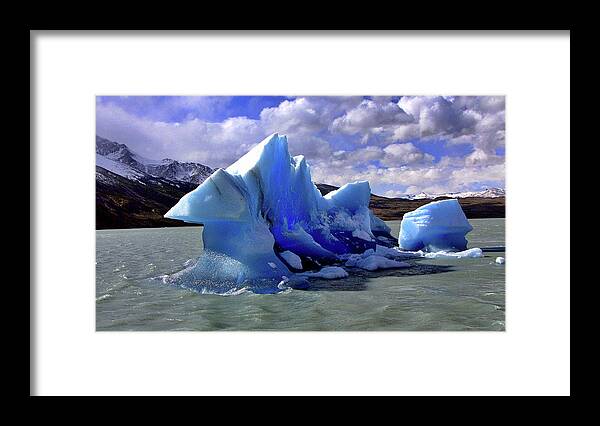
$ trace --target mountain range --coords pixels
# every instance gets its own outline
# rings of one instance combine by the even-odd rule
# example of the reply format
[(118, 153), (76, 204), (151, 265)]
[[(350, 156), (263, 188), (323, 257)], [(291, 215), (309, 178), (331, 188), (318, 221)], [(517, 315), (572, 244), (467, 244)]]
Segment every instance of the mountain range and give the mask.
[(412, 200), (423, 199), (450, 198), (494, 198), (505, 197), (505, 190), (500, 188), (486, 188), (480, 191), (455, 192), (441, 193), (434, 194), (422, 192), (418, 194), (412, 195), (408, 195), (404, 198)]
[[(183, 222), (167, 219), (163, 216), (181, 197), (195, 188), (215, 171), (207, 165), (191, 162), (181, 162), (171, 159), (153, 160), (142, 157), (123, 144), (96, 135), (96, 229), (137, 228), (175, 226), (186, 226)], [(376, 195), (371, 196), (370, 207), (376, 215), (385, 220), (401, 219), (403, 214), (435, 199), (458, 198), (468, 218), (504, 217), (505, 213), (504, 203), (505, 191), (496, 187), (477, 192), (434, 194), (423, 193), (403, 198), (389, 198)], [(325, 184), (316, 184), (323, 195), (338, 188)]]
[(146, 175), (167, 179), (174, 181), (193, 183), (197, 185), (202, 182), (215, 171), (212, 168), (198, 163), (188, 162), (179, 162), (175, 160), (167, 158), (159, 161), (147, 159), (133, 152), (125, 145), (96, 136), (96, 164), (117, 174), (132, 178), (140, 177)]

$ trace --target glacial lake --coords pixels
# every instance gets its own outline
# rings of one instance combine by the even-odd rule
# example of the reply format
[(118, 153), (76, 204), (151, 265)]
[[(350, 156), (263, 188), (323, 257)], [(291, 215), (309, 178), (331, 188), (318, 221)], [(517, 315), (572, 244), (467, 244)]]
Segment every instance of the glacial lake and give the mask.
[[(254, 294), (249, 292), (228, 296), (201, 294), (189, 289), (166, 285), (156, 277), (177, 272), (196, 259), (202, 250), (201, 227), (112, 230), (96, 230), (96, 330), (103, 331), (283, 330), (363, 331), (426, 331), (505, 330), (505, 265), (495, 264), (496, 257), (505, 255), (505, 219), (471, 219), (474, 230), (468, 234), (469, 248), (478, 247), (484, 249), (484, 257), (457, 259), (416, 259), (412, 268), (371, 272), (363, 271), (342, 280), (312, 280), (308, 290), (292, 290), (276, 294)], [(400, 221), (388, 221), (394, 236), (398, 236)]]

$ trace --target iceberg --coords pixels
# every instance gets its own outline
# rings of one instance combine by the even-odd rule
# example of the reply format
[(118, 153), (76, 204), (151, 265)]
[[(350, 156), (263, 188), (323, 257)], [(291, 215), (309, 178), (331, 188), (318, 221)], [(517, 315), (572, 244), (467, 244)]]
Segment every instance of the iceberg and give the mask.
[[(164, 217), (203, 225), (204, 252), (197, 263), (184, 272), (196, 282), (220, 281), (234, 284), (238, 288), (252, 286), (254, 282), (271, 282), (274, 289), (283, 282), (291, 287), (295, 285), (294, 280), (302, 277), (298, 272), (326, 267), (340, 261), (340, 256), (376, 250), (377, 246), (392, 247), (398, 244), (385, 223), (374, 215), (368, 208), (371, 191), (367, 181), (349, 183), (323, 196), (312, 181), (309, 165), (301, 154), (293, 157), (289, 154), (287, 138), (276, 133), (266, 138), (226, 169), (218, 169), (194, 190), (184, 196), (166, 213)], [(336, 269), (323, 271), (321, 275), (342, 276), (342, 272)], [(219, 267), (219, 259), (224, 260)]]
[(463, 251), (467, 249), (467, 242), (465, 235), (473, 229), (466, 217), (457, 199), (448, 199), (429, 203), (405, 214), (401, 222), (399, 240), (399, 247), (404, 250), (413, 251), (423, 250), (428, 252), (449, 251)]

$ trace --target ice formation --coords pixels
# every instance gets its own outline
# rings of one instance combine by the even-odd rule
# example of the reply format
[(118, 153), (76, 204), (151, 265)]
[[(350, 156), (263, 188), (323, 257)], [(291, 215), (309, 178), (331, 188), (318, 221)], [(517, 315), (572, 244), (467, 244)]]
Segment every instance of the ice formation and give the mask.
[(328, 266), (323, 268), (317, 272), (306, 272), (302, 273), (302, 276), (317, 278), (330, 279), (335, 279), (344, 278), (348, 276), (348, 272), (344, 269), (340, 267), (336, 266)]
[[(312, 181), (309, 167), (303, 156), (290, 156), (286, 137), (275, 133), (263, 140), (227, 169), (218, 169), (193, 191), (185, 195), (167, 213), (165, 217), (203, 225), (204, 252), (212, 256), (210, 262), (202, 259), (193, 267), (193, 276), (197, 281), (218, 280), (221, 273), (226, 280), (240, 287), (256, 280), (271, 280), (276, 285), (282, 282), (282, 277), (291, 277), (285, 283), (293, 284), (293, 273), (303, 269), (313, 269), (336, 262), (341, 255), (364, 252), (369, 249), (375, 250), (377, 245), (390, 247), (396, 244), (389, 227), (369, 210), (370, 187), (367, 181), (349, 183), (323, 197)], [(214, 259), (226, 259), (229, 270), (221, 272), (221, 268), (214, 268)], [(204, 269), (212, 265), (213, 269), (209, 271)]]
[(389, 227), (369, 210), (370, 186), (366, 181), (349, 183), (323, 196), (312, 181), (309, 167), (303, 156), (290, 156), (286, 137), (275, 133), (263, 140), (227, 169), (218, 169), (193, 191), (185, 195), (167, 213), (165, 217), (203, 225), (203, 253), (193, 265), (186, 264), (186, 269), (164, 278), (164, 282), (193, 288), (203, 293), (236, 294), (247, 291), (269, 293), (305, 287), (307, 278), (336, 279), (347, 277), (349, 272), (341, 266), (371, 271), (390, 268), (405, 268), (412, 265), (402, 260), (418, 258), (447, 258), (482, 257), (481, 249), (466, 250), (467, 242), (464, 235), (473, 230), (456, 199), (433, 202), (404, 215), (401, 225), (399, 242), (391, 235)]
[(465, 235), (473, 229), (466, 217), (457, 199), (450, 199), (432, 202), (405, 214), (402, 218), (399, 239), (400, 249), (415, 251), (422, 250), (429, 252), (446, 251), (462, 251), (467, 249), (467, 242)]
[(295, 269), (302, 270), (302, 263), (301, 258), (292, 252), (290, 251), (285, 251), (280, 253), (280, 255), (287, 264), (290, 267)]
[(354, 267), (366, 270), (372, 271), (380, 269), (397, 268), (402, 268), (409, 267), (410, 264), (391, 259), (384, 256), (375, 254), (361, 255), (354, 254), (346, 261), (345, 266), (350, 267)]
[(505, 262), (505, 258), (503, 257), (496, 257), (495, 262), (495, 263), (500, 264), (504, 264)]
[(441, 251), (435, 252), (417, 252), (422, 254), (422, 256), (426, 258), (435, 259), (439, 258), (446, 259), (454, 258), (458, 259), (463, 258), (478, 258), (483, 257), (483, 252), (481, 248), (474, 248), (458, 252)]

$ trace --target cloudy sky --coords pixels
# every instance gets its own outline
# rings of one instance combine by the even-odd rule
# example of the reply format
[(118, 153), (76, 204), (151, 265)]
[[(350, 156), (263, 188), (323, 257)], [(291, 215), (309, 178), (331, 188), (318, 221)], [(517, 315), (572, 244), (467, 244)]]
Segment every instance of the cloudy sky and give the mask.
[(368, 180), (374, 193), (387, 196), (397, 196), (422, 192), (437, 193), (452, 191), (478, 190), (487, 187), (504, 187), (505, 133), (505, 97), (489, 96), (447, 96), (443, 97), (403, 96), (377, 97), (366, 96), (348, 97), (254, 97), (169, 97), (136, 96), (132, 97), (96, 97), (96, 131), (99, 136), (125, 144), (142, 156), (153, 159), (171, 158), (181, 161), (194, 161), (213, 167), (226, 167), (271, 133), (287, 134), (291, 155), (303, 154), (307, 158), (315, 182), (336, 185), (358, 180)]

